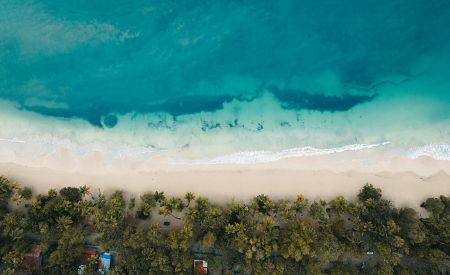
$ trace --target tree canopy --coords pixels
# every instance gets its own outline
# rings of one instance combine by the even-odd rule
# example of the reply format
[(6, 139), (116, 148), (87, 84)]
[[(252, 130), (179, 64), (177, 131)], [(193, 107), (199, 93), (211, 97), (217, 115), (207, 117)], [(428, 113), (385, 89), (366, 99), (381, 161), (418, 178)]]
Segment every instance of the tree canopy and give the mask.
[[(139, 200), (127, 198), (127, 193), (117, 191), (107, 194), (91, 194), (88, 187), (65, 187), (59, 190), (50, 189), (47, 193), (33, 196), (32, 190), (0, 176), (0, 274), (13, 274), (22, 268), (25, 253), (29, 252), (33, 244), (39, 246), (45, 265), (35, 274), (75, 274), (80, 264), (84, 262), (82, 252), (86, 245), (94, 246), (101, 251), (112, 251), (117, 258), (109, 274), (192, 274), (194, 259), (207, 260), (208, 268), (216, 273), (232, 270), (241, 274), (442, 274), (450, 271), (450, 199), (445, 196), (426, 199), (421, 206), (423, 210), (420, 215), (417, 209), (407, 207), (397, 208), (382, 196), (382, 191), (369, 184), (365, 184), (353, 200), (339, 196), (329, 201), (322, 200), (310, 201), (300, 194), (295, 197), (274, 200), (263, 193), (246, 202), (216, 203), (190, 192), (180, 197), (167, 195), (161, 192), (149, 192), (141, 195)], [(98, 259), (93, 258), (88, 261), (88, 274), (97, 274)]]

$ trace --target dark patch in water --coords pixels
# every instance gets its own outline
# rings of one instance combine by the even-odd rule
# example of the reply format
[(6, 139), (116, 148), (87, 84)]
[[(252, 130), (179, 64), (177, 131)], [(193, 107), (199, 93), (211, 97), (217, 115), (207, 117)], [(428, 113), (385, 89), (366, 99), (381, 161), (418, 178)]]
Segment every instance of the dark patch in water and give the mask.
[[(74, 106), (67, 109), (47, 108), (40, 106), (34, 106), (30, 107), (22, 105), (22, 107), (20, 108), (50, 116), (66, 118), (73, 118), (78, 117), (86, 120), (94, 126), (103, 127), (115, 127), (114, 118), (117, 120), (115, 116), (110, 117), (108, 116), (104, 119), (102, 118), (106, 115), (113, 112), (119, 114), (124, 114), (128, 112), (144, 113), (161, 112), (167, 112), (174, 116), (174, 121), (176, 121), (176, 116), (205, 112), (209, 112), (219, 110), (223, 108), (223, 104), (231, 101), (235, 98), (241, 100), (241, 98), (229, 96), (210, 97), (200, 96), (185, 96), (183, 97), (170, 99), (158, 105), (148, 105), (144, 104), (140, 105), (135, 104), (132, 110), (128, 109), (125, 105), (108, 105), (104, 104), (102, 108), (94, 108), (90, 105), (78, 106)], [(244, 99), (247, 101), (251, 101), (253, 99)]]
[(269, 87), (269, 89), (280, 102), (283, 108), (288, 109), (295, 109), (297, 110), (304, 109), (320, 111), (328, 111), (332, 112), (337, 111), (345, 111), (349, 110), (357, 105), (372, 101), (378, 94), (370, 95), (359, 95), (345, 94), (341, 96), (332, 96), (321, 94), (313, 94), (303, 90), (285, 89), (281, 90), (274, 86)]
[(256, 130), (258, 131), (262, 131), (264, 128), (263, 123), (258, 123)]
[(228, 96), (213, 97), (197, 96), (184, 96), (186, 97), (175, 98), (168, 100), (164, 103), (158, 106), (150, 107), (151, 111), (164, 111), (176, 116), (195, 113), (215, 111), (223, 108), (223, 104), (232, 101), (236, 97)]
[(100, 110), (95, 111), (91, 110), (84, 112), (84, 109), (75, 108), (65, 109), (51, 108), (47, 108), (40, 106), (27, 107), (23, 106), (19, 109), (24, 109), (48, 116), (58, 117), (65, 118), (80, 118), (84, 119), (90, 123), (95, 126), (103, 128), (102, 119), (103, 114)]
[(221, 124), (219, 123), (211, 122), (209, 123), (205, 121), (202, 121), (202, 126), (201, 128), (203, 132), (207, 131), (208, 130), (216, 129), (217, 128), (221, 128)]
[(165, 120), (161, 120), (156, 123), (152, 122), (147, 123), (147, 126), (151, 128), (162, 128), (171, 129), (171, 128), (167, 123)]
[[(29, 107), (22, 105), (22, 108), (42, 114), (56, 117), (71, 118), (79, 117), (86, 120), (95, 126), (112, 128), (117, 124), (118, 120), (117, 116), (113, 115), (109, 115), (110, 113), (123, 114), (129, 112), (143, 113), (162, 112), (167, 112), (174, 116), (174, 121), (176, 121), (177, 116), (205, 112), (210, 112), (222, 109), (224, 104), (236, 100), (250, 102), (256, 98), (244, 98), (236, 96), (227, 96), (207, 97), (199, 95), (197, 96), (187, 96), (170, 99), (158, 105), (148, 105), (144, 103), (134, 106), (133, 110), (128, 109), (122, 105), (102, 105), (102, 108), (93, 108), (89, 105), (82, 105), (63, 109), (47, 108), (40, 106)], [(358, 95), (346, 94), (340, 97), (321, 94), (313, 94), (303, 90), (285, 89), (281, 90), (273, 85), (267, 88), (279, 101), (283, 108), (300, 110), (302, 109), (324, 111), (346, 111), (357, 105), (365, 103), (374, 99), (378, 95)], [(216, 123), (206, 124), (202, 126), (202, 130), (218, 128), (222, 125)], [(170, 128), (166, 123), (162, 122), (155, 124), (150, 122), (148, 126), (154, 126)], [(237, 119), (227, 124), (231, 129), (240, 126)], [(257, 131), (263, 130), (263, 125), (257, 125)]]
[(118, 122), (118, 120), (117, 116), (113, 115), (110, 115), (106, 116), (103, 120), (103, 124), (108, 128), (112, 128), (116, 126)]
[(239, 125), (238, 119), (236, 119), (232, 122), (228, 122), (229, 129), (230, 128), (238, 127)]

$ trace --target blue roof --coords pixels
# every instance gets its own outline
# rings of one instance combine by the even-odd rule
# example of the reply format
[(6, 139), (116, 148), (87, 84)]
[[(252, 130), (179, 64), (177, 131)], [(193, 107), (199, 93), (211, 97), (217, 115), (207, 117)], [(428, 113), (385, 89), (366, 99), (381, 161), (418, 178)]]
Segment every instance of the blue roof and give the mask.
[(103, 254), (99, 256), (101, 257), (99, 258), (104, 259), (110, 259), (113, 257), (109, 254)]
[(99, 258), (100, 258), (102, 267), (99, 271), (103, 274), (105, 274), (109, 270), (111, 263), (111, 261), (112, 257), (110, 253), (106, 252), (102, 254), (101, 254)]

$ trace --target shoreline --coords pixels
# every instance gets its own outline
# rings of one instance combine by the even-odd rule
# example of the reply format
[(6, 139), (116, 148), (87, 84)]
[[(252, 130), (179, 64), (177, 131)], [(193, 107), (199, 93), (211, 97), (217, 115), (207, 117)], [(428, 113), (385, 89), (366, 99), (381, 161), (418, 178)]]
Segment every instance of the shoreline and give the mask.
[(450, 161), (438, 160), (424, 156), (413, 159), (398, 156), (395, 152), (383, 146), (359, 150), (352, 150), (325, 155), (296, 157), (254, 164), (231, 164), (177, 163), (176, 159), (163, 156), (139, 159), (124, 156), (113, 160), (100, 151), (94, 150), (87, 151), (82, 157), (69, 148), (61, 146), (54, 152), (44, 151), (32, 157), (13, 151), (9, 154), (0, 155), (0, 174), (31, 187), (36, 193), (45, 193), (51, 187), (56, 188), (87, 185), (94, 191), (100, 189), (106, 192), (121, 190), (137, 197), (148, 191), (161, 191), (167, 194), (180, 196), (188, 192), (193, 192), (215, 201), (246, 200), (263, 193), (273, 198), (291, 198), (300, 193), (312, 199), (330, 199), (342, 195), (349, 199), (353, 199), (365, 183), (369, 183), (383, 190), (383, 195), (397, 206), (410, 206), (418, 209), (421, 202), (427, 197), (450, 194)]
[[(89, 185), (92, 191), (99, 189), (107, 192), (121, 190), (137, 197), (148, 191), (161, 191), (171, 195), (182, 195), (190, 191), (214, 201), (223, 202), (231, 199), (240, 200), (247, 200), (259, 194), (265, 194), (275, 198), (291, 198), (299, 194), (312, 199), (330, 199), (340, 195), (352, 200), (366, 182), (382, 189), (383, 195), (397, 206), (410, 206), (418, 209), (421, 202), (427, 197), (450, 194), (450, 164), (446, 161), (438, 161), (427, 158), (412, 160), (391, 160), (386, 163), (364, 167), (363, 162), (358, 162), (345, 154), (338, 157), (307, 157), (262, 164), (246, 165), (171, 165), (162, 160), (153, 160), (143, 163), (127, 163), (121, 160), (108, 169), (97, 160), (87, 161), (76, 169), (68, 169), (74, 163), (60, 158), (61, 167), (34, 167), (9, 162), (0, 162), (0, 174), (31, 188), (38, 193), (45, 193), (50, 188)], [(395, 164), (389, 169), (384, 169), (390, 164)], [(61, 169), (65, 165), (66, 169)]]

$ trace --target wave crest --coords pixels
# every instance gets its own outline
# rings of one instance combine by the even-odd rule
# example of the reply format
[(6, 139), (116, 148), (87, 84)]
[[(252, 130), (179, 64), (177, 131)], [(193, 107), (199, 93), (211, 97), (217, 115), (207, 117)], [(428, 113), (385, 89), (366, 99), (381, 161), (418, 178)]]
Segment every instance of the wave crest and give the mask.
[(450, 161), (450, 144), (429, 144), (431, 145), (427, 145), (420, 147), (417, 148), (412, 152), (409, 155), (410, 158), (415, 159), (424, 156), (430, 157), (437, 160), (443, 160)]
[(308, 146), (306, 147), (285, 149), (280, 151), (272, 152), (274, 151), (245, 151), (226, 155), (209, 159), (186, 161), (178, 161), (174, 164), (192, 164), (196, 165), (209, 164), (249, 164), (273, 162), (288, 158), (310, 156), (318, 156), (339, 153), (347, 151), (352, 151), (368, 149), (389, 144), (391, 142), (381, 142), (383, 143), (369, 144), (354, 144), (333, 148), (316, 148)]

